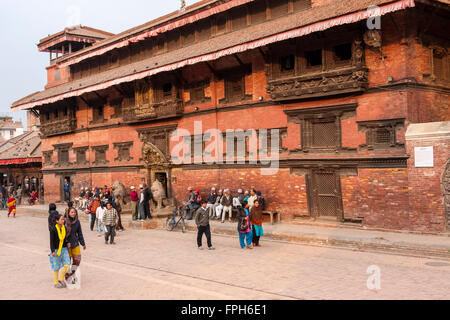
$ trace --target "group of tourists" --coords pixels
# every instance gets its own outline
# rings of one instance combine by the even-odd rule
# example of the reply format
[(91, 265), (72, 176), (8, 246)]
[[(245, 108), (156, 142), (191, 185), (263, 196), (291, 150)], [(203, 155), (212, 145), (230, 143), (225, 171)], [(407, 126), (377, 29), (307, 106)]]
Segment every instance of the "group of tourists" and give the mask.
[(203, 249), (202, 243), (203, 233), (206, 237), (209, 250), (214, 250), (211, 240), (210, 223), (210, 219), (216, 219), (220, 220), (224, 223), (228, 212), (228, 221), (231, 222), (233, 210), (237, 211), (237, 229), (239, 237), (239, 242), (242, 249), (252, 249), (260, 246), (260, 237), (263, 236), (263, 229), (262, 225), (263, 217), (263, 210), (265, 205), (265, 201), (260, 192), (253, 188), (249, 191), (238, 190), (238, 195), (233, 198), (229, 189), (219, 190), (216, 194), (216, 188), (213, 187), (207, 199), (203, 200), (198, 189), (194, 191), (192, 187), (189, 187), (188, 207), (190, 215), (188, 220), (192, 220), (195, 213), (195, 222), (198, 228), (197, 243), (199, 250)]

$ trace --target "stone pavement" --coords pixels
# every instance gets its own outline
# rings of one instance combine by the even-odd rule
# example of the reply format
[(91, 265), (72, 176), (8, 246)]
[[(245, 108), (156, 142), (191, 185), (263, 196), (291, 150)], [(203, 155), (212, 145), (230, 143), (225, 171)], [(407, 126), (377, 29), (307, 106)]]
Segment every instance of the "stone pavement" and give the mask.
[[(323, 225), (317, 224), (293, 224), (283, 223), (271, 225), (267, 221), (264, 225), (265, 237), (274, 240), (286, 241), (319, 246), (329, 246), (333, 247), (355, 249), (374, 252), (381, 252), (423, 257), (437, 257), (450, 259), (450, 234), (433, 235), (404, 232), (399, 232), (372, 230), (367, 230), (359, 227)], [(165, 229), (165, 219), (155, 219), (151, 221), (141, 222), (131, 222), (131, 216), (126, 214), (122, 217), (125, 228), (142, 229)], [(211, 229), (212, 233), (217, 234), (236, 235), (237, 231), (237, 226), (235, 222), (230, 223), (227, 221), (223, 224), (216, 220), (211, 220)], [(48, 205), (41, 205), (32, 207), (26, 206), (19, 208), (19, 211), (23, 208), (30, 212), (37, 214), (47, 214)], [(196, 229), (194, 221), (186, 221), (187, 230), (195, 231)], [(64, 205), (58, 205), (58, 211), (64, 212)]]
[[(231, 299), (255, 300), (270, 299), (450, 299), (450, 261), (394, 255), (328, 247), (322, 247), (262, 239), (262, 247), (251, 250), (239, 249), (237, 235), (213, 235), (214, 251), (196, 249), (196, 232), (170, 232), (163, 230), (138, 230), (130, 229), (118, 233), (115, 246), (104, 245), (104, 239), (88, 229), (87, 219), (82, 218), (82, 226), (88, 250), (82, 252), (82, 282), (80, 290), (54, 289), (52, 283), (52, 274), (48, 260), (49, 244), (46, 215), (20, 208), (16, 219), (6, 217), (6, 211), (0, 211), (0, 299), (100, 300), (107, 299), (179, 299), (183, 300), (212, 299), (216, 300)], [(369, 273), (374, 268), (379, 271), (379, 289), (367, 285), (373, 274)]]

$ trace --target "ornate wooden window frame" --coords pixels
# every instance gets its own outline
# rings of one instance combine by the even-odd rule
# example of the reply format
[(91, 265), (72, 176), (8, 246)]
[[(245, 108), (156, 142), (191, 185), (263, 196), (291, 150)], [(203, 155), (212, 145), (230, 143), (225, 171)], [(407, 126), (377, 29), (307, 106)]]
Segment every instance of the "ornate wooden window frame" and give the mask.
[[(70, 162), (70, 149), (72, 148), (73, 144), (74, 143), (64, 143), (66, 144), (61, 144), (53, 145), (54, 148), (57, 153), (58, 157), (58, 161), (56, 165), (58, 167), (62, 167), (69, 166), (73, 163)], [(67, 157), (68, 157), (67, 161), (62, 161), (61, 159), (61, 155), (62, 151), (67, 151)]]
[(115, 114), (111, 115), (111, 119), (114, 119), (122, 117), (122, 107), (123, 97), (121, 98), (114, 99), (109, 102), (110, 106), (114, 109), (114, 113)]
[(44, 165), (53, 165), (52, 156), (53, 158), (53, 150), (48, 150), (50, 151), (43, 151)]
[[(127, 142), (115, 143), (113, 145), (115, 150), (116, 148), (117, 152), (117, 157), (113, 160), (116, 162), (128, 162), (133, 160), (135, 158), (131, 157), (131, 148), (132, 148), (134, 144), (131, 140), (131, 142)], [(124, 150), (128, 150), (128, 153), (126, 157), (125, 158), (121, 155)]]
[[(89, 162), (86, 153), (89, 149), (88, 145), (84, 147), (79, 147), (73, 148), (74, 151), (76, 155), (76, 160), (75, 164), (78, 165), (85, 165), (89, 164)], [(84, 160), (80, 159), (80, 156), (83, 152), (84, 154)]]
[[(211, 97), (206, 97), (205, 92), (205, 91), (210, 85), (210, 79), (204, 79), (206, 80), (196, 82), (194, 83), (184, 85), (184, 89), (190, 93), (190, 100), (185, 102), (186, 107), (187, 106), (206, 103), (211, 101)], [(193, 99), (193, 91), (196, 90), (202, 90), (202, 96), (200, 100), (196, 99)]]
[[(405, 118), (398, 118), (394, 119), (385, 119), (365, 121), (357, 121), (358, 127), (358, 131), (366, 133), (366, 143), (359, 146), (361, 150), (387, 149), (394, 148), (404, 148), (404, 144), (397, 142), (397, 130), (404, 129)], [(388, 130), (389, 134), (389, 142), (377, 142), (377, 134), (379, 129)]]
[[(95, 160), (93, 163), (93, 165), (102, 165), (109, 164), (109, 160), (107, 160), (107, 152), (109, 149), (109, 145), (102, 145), (100, 146), (92, 146), (91, 149), (94, 153), (95, 155)], [(104, 152), (105, 154), (105, 160), (100, 160), (98, 159), (99, 153), (97, 152)]]
[[(284, 110), (288, 118), (288, 122), (300, 124), (301, 128), (301, 148), (292, 151), (289, 153), (330, 153), (349, 152), (356, 152), (357, 150), (353, 148), (346, 148), (342, 147), (342, 135), (341, 120), (353, 117), (356, 117), (357, 103), (352, 103), (350, 104), (334, 105), (330, 106), (310, 108), (289, 110)], [(331, 147), (317, 147), (313, 145), (313, 130), (312, 126), (313, 122), (323, 120), (325, 119), (333, 120), (335, 124), (336, 140), (335, 146)]]
[[(252, 95), (249, 95), (245, 93), (246, 82), (245, 81), (246, 76), (252, 74), (252, 64), (246, 64), (246, 65), (233, 68), (225, 70), (218, 72), (218, 79), (224, 81), (225, 97), (219, 100), (219, 103), (222, 104), (250, 100), (252, 99)], [(233, 95), (230, 89), (231, 81), (236, 80), (236, 79), (241, 81), (242, 85), (241, 93), (238, 95)]]

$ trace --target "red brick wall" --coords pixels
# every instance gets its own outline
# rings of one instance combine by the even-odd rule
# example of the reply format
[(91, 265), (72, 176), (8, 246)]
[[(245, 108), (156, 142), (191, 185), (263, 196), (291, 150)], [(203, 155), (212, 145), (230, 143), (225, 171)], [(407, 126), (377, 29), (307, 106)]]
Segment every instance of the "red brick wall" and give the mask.
[[(429, 231), (442, 232), (446, 230), (446, 222), (443, 193), (442, 184), (442, 176), (447, 162), (450, 158), (450, 136), (435, 139), (421, 140), (407, 140), (407, 152), (412, 156), (408, 161), (409, 195), (410, 193), (409, 210), (410, 219), (409, 224), (411, 229), (423, 231)], [(428, 147), (434, 146), (434, 168), (415, 168), (414, 147)]]

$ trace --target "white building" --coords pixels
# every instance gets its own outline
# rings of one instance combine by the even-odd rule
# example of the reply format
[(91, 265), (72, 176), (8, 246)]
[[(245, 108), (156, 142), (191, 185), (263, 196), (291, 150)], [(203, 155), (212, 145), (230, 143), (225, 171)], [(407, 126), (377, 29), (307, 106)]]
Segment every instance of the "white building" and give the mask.
[(3, 117), (0, 117), (0, 141), (5, 141), (23, 134), (24, 132), (24, 128), (22, 122), (14, 121), (13, 121), (12, 117), (5, 116), (1, 116)]

